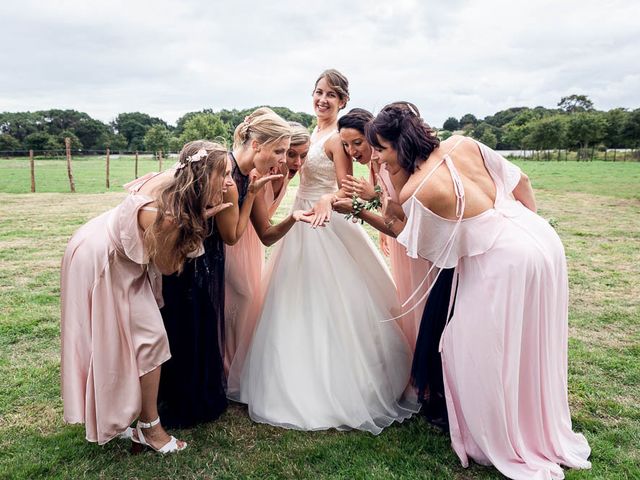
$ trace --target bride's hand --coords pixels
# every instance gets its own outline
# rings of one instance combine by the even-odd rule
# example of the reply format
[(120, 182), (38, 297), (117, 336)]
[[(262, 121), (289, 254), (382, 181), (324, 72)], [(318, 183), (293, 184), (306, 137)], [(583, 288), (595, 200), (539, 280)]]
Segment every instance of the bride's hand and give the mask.
[(264, 187), (268, 182), (276, 180), (283, 178), (283, 174), (267, 175), (259, 178), (259, 174), (254, 170), (252, 170), (249, 175), (250, 175), (250, 182), (248, 188), (248, 192), (254, 194)]
[(312, 208), (312, 212), (315, 214), (311, 222), (311, 226), (314, 228), (321, 226), (326, 222), (330, 221), (332, 210), (332, 204), (336, 196), (332, 194), (324, 194), (317, 202)]

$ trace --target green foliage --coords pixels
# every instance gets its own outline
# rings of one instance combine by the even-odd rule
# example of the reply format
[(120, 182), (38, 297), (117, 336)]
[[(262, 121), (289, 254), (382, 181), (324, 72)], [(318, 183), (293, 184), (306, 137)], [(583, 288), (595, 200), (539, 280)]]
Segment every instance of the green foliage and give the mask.
[(452, 132), (448, 130), (439, 130), (438, 132), (437, 130), (437, 135), (440, 140), (443, 141), (447, 139), (452, 136)]
[(491, 148), (495, 148), (497, 144), (498, 140), (496, 135), (490, 130), (492, 129), (486, 129), (478, 139), (478, 140), (486, 145)]
[(529, 133), (523, 139), (523, 145), (529, 148), (540, 150), (552, 149), (562, 147), (566, 140), (567, 122), (564, 116), (559, 115), (555, 115), (542, 118), (534, 121), (529, 124)]
[(168, 129), (164, 125), (158, 124), (148, 129), (144, 137), (144, 144), (147, 151), (156, 152), (168, 152), (171, 135)]
[(11, 152), (20, 150), (22, 146), (21, 142), (10, 134), (0, 134), (0, 151), (9, 151)]
[(229, 130), (227, 124), (224, 123), (218, 115), (211, 113), (196, 113), (189, 118), (184, 124), (184, 128), (179, 138), (182, 144), (186, 143), (190, 141), (202, 139), (230, 144)]
[(469, 113), (461, 117), (459, 123), (461, 128), (466, 128), (469, 126), (475, 126), (478, 122), (477, 118), (473, 115), (473, 114)]
[(607, 122), (602, 114), (598, 112), (578, 112), (569, 116), (567, 122), (567, 141), (570, 146), (576, 147), (580, 147), (584, 149), (603, 140), (606, 133)]
[(162, 125), (167, 129), (167, 124), (161, 119), (147, 115), (148, 114), (137, 112), (130, 113), (120, 113), (112, 123), (112, 126), (116, 132), (124, 136), (127, 142), (127, 149), (131, 151), (138, 150), (144, 150), (144, 136), (151, 127), (155, 125)]
[(557, 105), (563, 110), (568, 113), (572, 113), (592, 111), (593, 109), (593, 102), (585, 95), (578, 95), (575, 94), (563, 97)]
[(34, 132), (26, 136), (23, 143), (26, 150), (32, 149), (36, 151), (46, 151), (57, 150), (63, 148), (63, 144), (57, 138), (50, 134), (45, 132)]
[(70, 130), (62, 130), (57, 136), (58, 141), (60, 145), (65, 146), (65, 138), (70, 138), (70, 146), (72, 150), (80, 150), (84, 147), (82, 143), (74, 132)]
[(443, 124), (443, 130), (454, 131), (458, 130), (460, 127), (460, 122), (454, 117), (448, 117)]

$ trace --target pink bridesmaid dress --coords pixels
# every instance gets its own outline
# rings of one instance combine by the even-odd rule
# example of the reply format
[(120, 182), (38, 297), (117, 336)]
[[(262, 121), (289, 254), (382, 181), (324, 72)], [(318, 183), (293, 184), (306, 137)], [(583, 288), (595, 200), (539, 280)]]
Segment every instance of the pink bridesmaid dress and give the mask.
[[(227, 391), (229, 398), (235, 399), (239, 394), (240, 377), (248, 349), (251, 342), (262, 303), (261, 281), (265, 262), (265, 248), (258, 236), (251, 222), (245, 232), (236, 245), (226, 247), (225, 280), (225, 352), (224, 363), (227, 376)], [(285, 174), (282, 186), (276, 197), (271, 182), (263, 187), (263, 194), (268, 211), (269, 219), (273, 216), (285, 195), (289, 179)]]
[(69, 242), (64, 254), (61, 271), (61, 374), (64, 420), (69, 423), (85, 423), (87, 441), (104, 444), (125, 430), (139, 415), (141, 408), (140, 377), (156, 368), (170, 358), (169, 344), (159, 309), (161, 305), (161, 275), (148, 260), (143, 244), (142, 232), (138, 224), (138, 211), (153, 199), (137, 192), (142, 183), (155, 174), (149, 174), (128, 186), (131, 193), (115, 208), (93, 219), (76, 231)]
[[(503, 475), (513, 479), (562, 479), (564, 475), (561, 465), (577, 468), (590, 468), (590, 448), (584, 436), (572, 432), (567, 390), (568, 282), (564, 247), (554, 229), (543, 219), (514, 199), (511, 193), (520, 180), (520, 169), (486, 146), (478, 143), (486, 167), (496, 186), (495, 206), (476, 216), (463, 219), (465, 199), (463, 183), (449, 154), (442, 158), (453, 179), (456, 192), (458, 220), (444, 219), (428, 209), (413, 195), (403, 205), (408, 221), (397, 240), (407, 247), (408, 255), (429, 259), (437, 268), (455, 268), (458, 277), (453, 316), (444, 329), (440, 343), (444, 382), (452, 446), (466, 468), (470, 458), (483, 465), (493, 464)], [(417, 192), (428, 180), (432, 171), (419, 186)]]
[[(405, 247), (399, 243), (395, 238), (386, 236), (390, 252), (391, 273), (395, 283), (400, 303), (404, 303), (418, 287), (431, 267), (431, 263), (427, 260), (422, 258), (412, 258), (408, 256)], [(412, 300), (405, 306), (412, 310), (397, 320), (400, 327), (408, 341), (412, 351), (414, 351), (426, 298), (420, 300), (418, 305), (413, 308), (416, 302)], [(384, 183), (392, 199), (398, 203), (398, 198), (385, 165), (381, 165), (379, 173), (380, 178)], [(425, 288), (429, 286), (436, 274), (432, 272)]]

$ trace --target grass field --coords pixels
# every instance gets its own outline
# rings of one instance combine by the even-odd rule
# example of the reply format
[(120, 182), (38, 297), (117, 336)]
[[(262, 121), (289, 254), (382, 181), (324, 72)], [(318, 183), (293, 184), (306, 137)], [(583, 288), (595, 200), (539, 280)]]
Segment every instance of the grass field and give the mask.
[[(114, 441), (103, 447), (85, 442), (83, 427), (63, 425), (59, 383), (59, 262), (67, 240), (76, 228), (90, 218), (118, 203), (124, 195), (118, 186), (132, 178), (134, 168), (131, 158), (112, 159), (110, 193), (104, 188), (104, 159), (94, 158), (74, 162), (78, 194), (68, 194), (64, 161), (39, 160), (36, 166), (38, 191), (44, 193), (29, 194), (28, 161), (0, 159), (0, 478), (390, 478), (501, 479), (496, 469), (475, 465), (463, 470), (449, 445), (448, 438), (429, 427), (420, 416), (390, 427), (378, 436), (356, 432), (294, 432), (251, 423), (243, 406), (232, 405), (219, 421), (177, 433), (191, 445), (183, 454), (162, 457), (149, 453), (131, 457), (126, 442)], [(525, 162), (517, 162), (532, 178), (542, 216), (553, 219), (566, 247), (570, 279), (569, 397), (575, 430), (585, 433), (593, 450), (591, 471), (565, 471), (568, 479), (640, 479), (640, 163), (570, 162)], [(142, 160), (140, 174), (158, 167), (153, 160)], [(295, 183), (279, 212), (284, 212), (294, 196)]]

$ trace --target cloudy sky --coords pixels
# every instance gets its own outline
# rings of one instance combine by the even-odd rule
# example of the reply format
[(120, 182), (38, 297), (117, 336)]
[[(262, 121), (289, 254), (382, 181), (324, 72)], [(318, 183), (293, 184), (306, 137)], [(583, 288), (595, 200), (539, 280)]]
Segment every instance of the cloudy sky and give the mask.
[(598, 109), (640, 108), (640, 1), (634, 0), (352, 0), (348, 1), (170, 0), (2, 0), (0, 10), (0, 111), (20, 111), (68, 107), (108, 122), (121, 112), (142, 111), (172, 123), (184, 113), (209, 108), (243, 108), (269, 104), (312, 113), (311, 93), (316, 76), (327, 67), (339, 68), (350, 79), (351, 105), (376, 111), (394, 99), (416, 102), (428, 122), (439, 127), (448, 116), (459, 117), (469, 112), (481, 118), (511, 106), (555, 106), (561, 97), (573, 93), (589, 95)]

